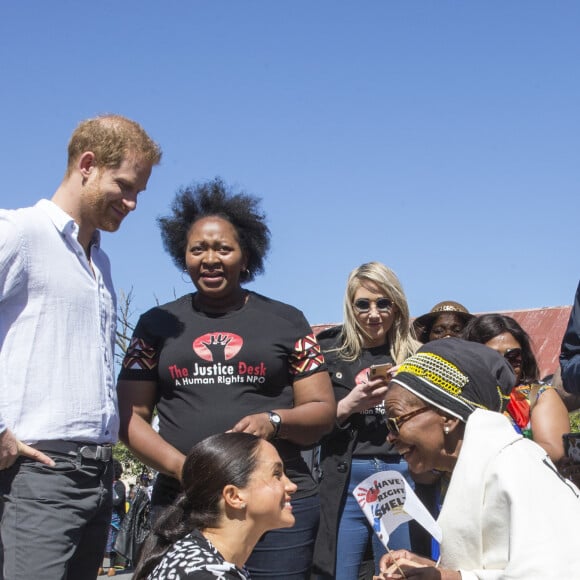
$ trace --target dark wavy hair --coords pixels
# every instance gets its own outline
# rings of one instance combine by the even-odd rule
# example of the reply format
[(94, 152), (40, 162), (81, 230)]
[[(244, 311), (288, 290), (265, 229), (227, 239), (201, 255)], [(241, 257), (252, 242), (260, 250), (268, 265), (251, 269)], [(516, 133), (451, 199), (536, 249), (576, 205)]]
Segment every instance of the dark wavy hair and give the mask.
[(522, 360), (521, 377), (520, 381), (525, 384), (534, 382), (538, 380), (540, 374), (537, 362), (531, 346), (531, 341), (529, 336), (516, 320), (508, 316), (499, 314), (484, 314), (469, 321), (463, 331), (462, 337), (467, 340), (484, 344), (503, 333), (510, 333), (520, 345), (522, 350)]
[(186, 268), (185, 257), (187, 238), (191, 226), (201, 218), (213, 216), (222, 218), (230, 222), (236, 231), (240, 246), (247, 260), (247, 271), (241, 272), (240, 282), (248, 282), (254, 279), (256, 274), (263, 273), (265, 257), (270, 247), (270, 231), (265, 222), (265, 216), (259, 208), (260, 199), (243, 192), (235, 193), (217, 176), (211, 181), (195, 184), (180, 190), (172, 203), (170, 216), (160, 217), (157, 221), (161, 230), (162, 239), (165, 250), (169, 253), (177, 267), (182, 271)]
[(248, 433), (219, 433), (203, 440), (194, 446), (186, 458), (182, 473), (183, 491), (171, 506), (165, 510), (154, 525), (152, 530), (144, 544), (133, 578), (134, 580), (145, 579), (154, 569), (172, 545), (196, 528), (202, 530), (209, 527), (216, 527), (222, 515), (220, 504), (224, 487), (231, 484), (244, 489), (256, 467), (256, 459), (261, 439)]

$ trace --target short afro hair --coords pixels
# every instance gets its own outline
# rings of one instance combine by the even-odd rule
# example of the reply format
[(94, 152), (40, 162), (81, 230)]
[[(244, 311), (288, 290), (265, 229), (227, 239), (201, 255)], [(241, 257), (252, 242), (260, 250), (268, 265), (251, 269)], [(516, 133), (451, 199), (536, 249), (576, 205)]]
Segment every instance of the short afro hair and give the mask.
[(261, 199), (243, 192), (233, 193), (221, 178), (217, 177), (210, 181), (193, 184), (179, 190), (171, 206), (172, 215), (157, 219), (161, 232), (164, 247), (180, 270), (186, 270), (185, 256), (188, 233), (193, 223), (203, 218), (213, 216), (222, 218), (230, 222), (236, 231), (240, 246), (247, 260), (247, 271), (241, 273), (240, 282), (251, 282), (257, 274), (263, 273), (265, 257), (270, 247), (270, 231), (265, 222), (265, 216), (259, 208)]

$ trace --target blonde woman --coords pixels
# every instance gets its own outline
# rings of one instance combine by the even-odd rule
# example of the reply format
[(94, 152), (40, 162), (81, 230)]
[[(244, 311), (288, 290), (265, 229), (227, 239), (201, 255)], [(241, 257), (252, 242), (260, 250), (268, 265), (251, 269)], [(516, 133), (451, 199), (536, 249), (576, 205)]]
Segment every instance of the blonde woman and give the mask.
[[(314, 571), (322, 578), (335, 578), (339, 580), (356, 580), (368, 545), (372, 540), (376, 571), (381, 556), (385, 551), (364, 516), (352, 494), (353, 488), (372, 473), (394, 469), (409, 476), (407, 464), (386, 440), (387, 433), (383, 403), (392, 369), (383, 376), (370, 378), (371, 366), (387, 363), (395, 366), (400, 364), (421, 345), (411, 335), (408, 305), (401, 284), (393, 271), (379, 262), (371, 262), (362, 265), (351, 272), (348, 279), (344, 302), (344, 323), (323, 332), (318, 337), (326, 358), (337, 402), (336, 429), (322, 441), (321, 452), (322, 479), (320, 485), (321, 519), (315, 550)], [(389, 547), (396, 549), (410, 547), (409, 527), (405, 524), (390, 536)]]

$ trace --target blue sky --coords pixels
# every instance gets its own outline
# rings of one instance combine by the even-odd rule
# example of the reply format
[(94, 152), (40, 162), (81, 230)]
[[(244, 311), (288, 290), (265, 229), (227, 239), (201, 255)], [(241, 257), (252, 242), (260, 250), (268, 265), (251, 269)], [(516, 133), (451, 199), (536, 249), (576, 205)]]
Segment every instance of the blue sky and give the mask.
[(135, 314), (191, 290), (163, 250), (155, 220), (166, 213), (178, 187), (219, 175), (231, 185), (261, 197), (272, 233), (272, 247), (264, 274), (249, 287), (302, 309), (312, 324), (341, 320), (344, 285), (349, 271), (367, 260), (379, 260), (396, 270), (406, 291), (412, 315), (421, 315), (442, 299), (454, 299), (476, 312), (571, 304), (580, 273), (579, 229), (580, 183), (580, 3), (574, 0), (403, 1), (207, 0), (52, 2), (23, 0), (0, 5), (0, 125), (1, 207), (21, 207), (53, 194), (64, 174), (67, 140), (79, 120), (108, 111), (136, 118), (164, 148), (163, 164), (155, 170), (137, 208), (118, 233), (104, 236), (118, 290), (135, 289)]

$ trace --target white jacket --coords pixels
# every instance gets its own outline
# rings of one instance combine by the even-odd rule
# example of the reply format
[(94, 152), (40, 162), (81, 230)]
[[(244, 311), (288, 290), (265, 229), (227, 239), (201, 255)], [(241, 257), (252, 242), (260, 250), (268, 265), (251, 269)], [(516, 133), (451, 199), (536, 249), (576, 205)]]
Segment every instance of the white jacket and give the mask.
[(460, 571), (464, 580), (480, 579), (541, 580), (554, 579), (565, 580), (580, 579), (580, 492), (573, 484), (560, 476), (542, 448), (517, 434), (504, 416), (494, 412), (477, 410), (467, 420), (463, 442), (438, 521), (443, 531), (443, 540), (441, 546), (441, 567)]

